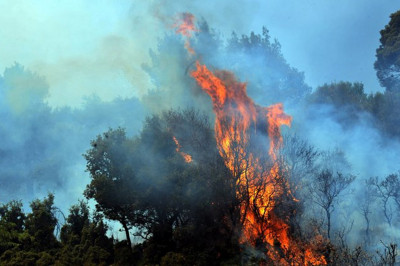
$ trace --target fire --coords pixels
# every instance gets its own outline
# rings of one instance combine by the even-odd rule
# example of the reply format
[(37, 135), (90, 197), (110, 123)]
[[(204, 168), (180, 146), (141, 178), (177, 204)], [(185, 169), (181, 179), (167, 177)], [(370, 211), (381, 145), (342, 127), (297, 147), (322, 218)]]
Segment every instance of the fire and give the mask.
[[(203, 90), (211, 97), (216, 118), (215, 125), (215, 130), (218, 147), (221, 155), (224, 159), (227, 166), (237, 179), (238, 197), (248, 199), (243, 201), (240, 207), (243, 218), (243, 236), (242, 241), (256, 245), (261, 241), (269, 244), (267, 256), (282, 265), (327, 264), (323, 256), (314, 254), (313, 250), (307, 248), (289, 236), (289, 226), (283, 218), (278, 217), (275, 211), (279, 199), (286, 195), (290, 197), (291, 193), (288, 184), (282, 176), (282, 168), (278, 162), (276, 153), (282, 144), (282, 137), (280, 127), (284, 125), (290, 126), (292, 118), (284, 113), (282, 104), (276, 104), (269, 107), (263, 107), (256, 105), (246, 92), (246, 84), (237, 82), (233, 73), (226, 71), (218, 71), (212, 72), (197, 61), (196, 68), (191, 74)], [(265, 151), (270, 157), (265, 159), (263, 152), (251, 151), (252, 138), (262, 135), (257, 132), (258, 124), (265, 125), (269, 140), (268, 147)], [(291, 258), (290, 262), (285, 258)], [(265, 167), (266, 163), (270, 167)]]
[(198, 31), (194, 23), (195, 19), (194, 15), (190, 13), (185, 12), (180, 14), (175, 23), (173, 26), (176, 28), (176, 33), (181, 35), (185, 37), (185, 47), (190, 54), (194, 55), (196, 53), (195, 52), (191, 46), (189, 41), (192, 36), (194, 32)]
[(276, 156), (275, 151), (279, 149), (282, 144), (282, 137), (280, 131), (280, 126), (285, 125), (290, 126), (292, 118), (283, 112), (283, 104), (279, 103), (266, 108), (267, 112), (266, 115), (268, 123), (268, 135), (271, 139), (270, 142), (269, 155), (276, 161)]
[[(281, 125), (290, 126), (292, 118), (283, 112), (283, 105), (279, 103), (268, 107), (257, 106), (247, 94), (246, 84), (237, 81), (233, 73), (226, 71), (211, 71), (197, 60), (195, 69), (190, 73), (198, 84), (211, 98), (215, 115), (215, 133), (218, 147), (220, 154), (236, 179), (237, 191), (237, 196), (242, 202), (240, 206), (242, 229), (243, 233), (242, 242), (247, 242), (255, 246), (261, 243), (268, 243), (267, 256), (279, 265), (326, 265), (326, 259), (303, 243), (290, 236), (289, 231), (290, 227), (286, 218), (277, 216), (277, 209), (280, 199), (284, 198), (290, 201), (297, 201), (292, 195), (288, 183), (284, 177), (284, 168), (278, 160), (277, 152), (282, 144)], [(185, 47), (192, 56), (195, 52), (190, 46), (189, 39), (197, 29), (194, 25), (194, 16), (189, 13), (182, 13), (180, 23), (175, 24), (176, 32), (186, 37)], [(174, 138), (178, 151), (182, 154), (178, 141)], [(264, 143), (259, 143), (262, 138), (270, 139)]]
[(182, 151), (181, 150), (182, 147), (174, 135), (173, 137), (173, 141), (175, 142), (176, 146), (176, 152), (178, 152), (182, 156), (186, 163), (188, 163), (192, 162), (192, 158), (191, 155), (188, 154)]

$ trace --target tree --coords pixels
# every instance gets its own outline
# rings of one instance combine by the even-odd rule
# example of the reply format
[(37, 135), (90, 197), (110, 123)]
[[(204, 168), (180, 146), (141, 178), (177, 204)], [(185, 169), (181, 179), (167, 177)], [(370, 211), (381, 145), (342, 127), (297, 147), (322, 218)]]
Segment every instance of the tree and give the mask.
[(21, 201), (20, 201), (13, 200), (6, 204), (2, 204), (0, 207), (0, 221), (3, 223), (8, 223), (13, 227), (9, 229), (11, 230), (15, 230), (18, 232), (22, 232), (24, 228), (25, 218), (26, 218), (25, 214), (22, 209), (23, 206)]
[[(243, 80), (251, 80), (247, 87), (252, 94), (257, 95), (257, 99), (263, 104), (271, 104), (277, 102), (287, 102), (291, 105), (296, 105), (307, 97), (311, 92), (311, 88), (305, 82), (304, 73), (289, 65), (283, 56), (281, 50), (281, 45), (276, 39), (272, 41), (268, 29), (263, 27), (261, 35), (252, 32), (248, 35), (237, 36), (235, 32), (228, 41), (226, 50), (223, 54), (224, 59), (223, 61), (228, 63), (230, 68)], [(218, 66), (218, 62), (211, 65)], [(220, 58), (220, 56), (214, 58)]]
[(390, 174), (380, 181), (379, 182), (378, 178), (370, 178), (370, 181), (375, 188), (375, 193), (381, 201), (383, 209), (384, 216), (387, 222), (391, 227), (393, 218), (393, 214), (397, 213), (393, 209), (392, 203), (394, 203), (398, 211), (400, 211), (400, 180), (398, 174)]
[(314, 114), (315, 110), (315, 105), (325, 105), (336, 108), (334, 118), (344, 126), (349, 127), (353, 126), (356, 121), (362, 119), (361, 113), (370, 111), (370, 106), (367, 95), (364, 91), (364, 87), (362, 83), (353, 83), (340, 81), (342, 82), (326, 84), (317, 88), (307, 99), (310, 108), (311, 114)]
[(312, 104), (310, 110), (313, 115), (315, 111), (315, 105), (327, 105), (336, 108), (334, 118), (344, 126), (351, 127), (356, 122), (365, 119), (365, 114), (371, 114), (373, 118), (372, 124), (381, 130), (384, 134), (396, 137), (400, 137), (400, 109), (396, 107), (400, 105), (400, 93), (393, 91), (385, 91), (384, 93), (366, 94), (362, 83), (353, 83), (341, 81), (337, 83), (325, 84), (319, 87), (307, 98), (308, 104)]
[(236, 242), (232, 240), (234, 233), (233, 225), (229, 220), (229, 212), (236, 196), (234, 186), (229, 178), (230, 174), (217, 150), (212, 128), (206, 116), (190, 109), (182, 111), (170, 111), (148, 117), (139, 136), (129, 138), (122, 129), (110, 130), (92, 142), (92, 147), (85, 155), (89, 172), (92, 179), (85, 192), (86, 197), (96, 199), (96, 209), (103, 213), (107, 218), (121, 222), (129, 241), (129, 229), (135, 226), (135, 234), (143, 238), (143, 253), (146, 263), (157, 263), (169, 252), (178, 251), (187, 256), (192, 256), (189, 261), (195, 262), (196, 260), (191, 253), (196, 250), (213, 259), (230, 257), (233, 252), (226, 247), (232, 248)]
[(388, 245), (387, 245), (381, 241), (381, 242), (384, 247), (384, 249), (383, 253), (379, 251), (377, 251), (377, 253), (380, 259), (380, 261), (379, 265), (383, 265), (394, 266), (396, 265), (396, 258), (398, 255), (398, 249), (397, 244), (393, 243), (391, 243)]
[(291, 187), (296, 187), (300, 185), (308, 179), (308, 177), (315, 173), (317, 166), (317, 160), (321, 154), (315, 147), (311, 145), (305, 140), (301, 138), (295, 134), (293, 135), (287, 134), (283, 136), (283, 143), (282, 147), (279, 152), (282, 159), (285, 163), (287, 175), (291, 183)]
[(310, 192), (312, 196), (314, 202), (323, 209), (326, 215), (327, 223), (327, 236), (329, 240), (331, 237), (330, 233), (331, 231), (331, 216), (334, 210), (339, 199), (339, 195), (355, 180), (355, 176), (350, 175), (346, 175), (340, 172), (334, 172), (330, 169), (322, 169), (315, 177), (310, 184)]
[(53, 204), (54, 204), (54, 195), (50, 193), (47, 197), (42, 200), (37, 199), (31, 202), (30, 206), (32, 210), (27, 216), (25, 224), (27, 231), (34, 239), (33, 244), (33, 249), (39, 251), (40, 251), (57, 247), (58, 242), (54, 235), (54, 231), (57, 224), (57, 220), (54, 212), (56, 209)]
[[(56, 207), (53, 206), (54, 202), (54, 194), (50, 194), (42, 200), (37, 199), (31, 202), (30, 206), (33, 212), (27, 214), (23, 228), (18, 230), (16, 237), (12, 239), (12, 245), (1, 255), (0, 260), (2, 265), (50, 265), (54, 264), (55, 258), (60, 245), (54, 235), (54, 231), (57, 224), (57, 220), (55, 216)], [(23, 206), (19, 203), (14, 202), (10, 205), (14, 217), (21, 217), (25, 216), (19, 209)], [(8, 225), (15, 225), (14, 222), (9, 222)], [(0, 239), (3, 245), (4, 239)]]
[[(152, 222), (148, 224), (147, 230), (151, 233), (144, 252), (153, 254), (153, 263), (159, 261), (158, 257), (171, 251), (172, 247), (181, 252), (193, 263), (201, 259), (193, 257), (193, 251), (201, 252), (207, 261), (213, 261), (232, 256), (236, 250), (234, 250), (234, 231), (230, 216), (235, 199), (235, 188), (230, 173), (219, 154), (211, 125), (207, 116), (191, 109), (180, 111), (169, 111), (149, 117), (146, 121), (138, 141), (139, 152), (141, 156), (138, 166), (138, 178), (146, 181), (146, 191), (142, 199), (146, 202), (152, 218)], [(190, 155), (192, 160), (188, 162), (184, 159), (184, 154)], [(175, 137), (179, 145), (173, 141)]]
[(370, 229), (371, 218), (370, 215), (372, 212), (372, 208), (375, 198), (375, 193), (373, 179), (368, 179), (370, 180), (365, 180), (364, 185), (364, 192), (360, 200), (361, 202), (360, 210), (359, 210), (363, 216), (365, 220), (366, 225), (365, 232), (365, 243), (367, 247), (371, 244)]
[(95, 214), (87, 225), (82, 228), (82, 235), (80, 244), (81, 252), (81, 257), (84, 265), (108, 265), (112, 264), (113, 258), (113, 239), (108, 237), (107, 234), (108, 227), (103, 220), (103, 216), (99, 214)]
[(400, 110), (398, 107), (400, 103), (400, 93), (396, 92), (392, 92), (386, 91), (383, 95), (378, 93), (371, 97), (371, 102), (370, 107), (371, 105), (372, 112), (379, 122), (378, 126), (379, 125), (381, 129), (386, 135), (393, 136), (399, 138), (400, 136)]
[(22, 209), (22, 202), (13, 200), (6, 204), (2, 204), (0, 207), (0, 256), (7, 250), (11, 249), (18, 246), (19, 240), (19, 235), (23, 232), (26, 216)]
[(67, 222), (61, 229), (60, 239), (63, 244), (68, 244), (72, 245), (79, 244), (81, 240), (82, 232), (83, 228), (88, 226), (90, 221), (89, 220), (89, 209), (86, 203), (80, 200), (79, 204), (74, 205), (70, 208), (68, 217), (67, 218)]
[(87, 169), (91, 176), (92, 180), (85, 190), (84, 195), (89, 199), (93, 198), (97, 201), (96, 209), (101, 212), (109, 219), (120, 222), (125, 232), (127, 243), (130, 248), (132, 245), (129, 231), (135, 222), (136, 217), (132, 217), (137, 214), (135, 206), (137, 193), (136, 195), (135, 176), (132, 166), (134, 157), (132, 151), (135, 144), (134, 141), (127, 139), (125, 131), (120, 128), (116, 130), (110, 130), (90, 143), (92, 147), (84, 156), (87, 161)]
[(376, 178), (371, 178), (370, 181), (375, 187), (377, 196), (378, 196), (381, 201), (383, 209), (383, 213), (386, 220), (390, 227), (392, 224), (393, 214), (394, 212), (392, 208), (391, 201), (391, 199), (395, 199), (397, 194), (400, 187), (398, 176), (394, 174), (392, 174), (387, 176), (384, 180), (380, 181)]
[(318, 104), (331, 104), (336, 107), (351, 106), (355, 107), (357, 110), (361, 110), (365, 108), (367, 97), (364, 91), (364, 87), (362, 83), (356, 83), (344, 82), (342, 81), (337, 83), (325, 84), (317, 88), (315, 92), (310, 95), (309, 100), (311, 103)]
[[(85, 202), (79, 200), (79, 203), (70, 207), (70, 212), (67, 218), (67, 223), (61, 228), (61, 241), (63, 246), (58, 253), (56, 265), (108, 265), (113, 263), (113, 240), (107, 236), (108, 227), (103, 220), (105, 218), (97, 213), (90, 215), (89, 208)], [(125, 250), (129, 255), (129, 250)]]
[(380, 31), (381, 36), (380, 41), (380, 46), (376, 51), (376, 55), (377, 59), (374, 65), (380, 84), (384, 87), (389, 91), (394, 92), (400, 92), (400, 10), (390, 15), (390, 21), (388, 25), (386, 25), (384, 29)]

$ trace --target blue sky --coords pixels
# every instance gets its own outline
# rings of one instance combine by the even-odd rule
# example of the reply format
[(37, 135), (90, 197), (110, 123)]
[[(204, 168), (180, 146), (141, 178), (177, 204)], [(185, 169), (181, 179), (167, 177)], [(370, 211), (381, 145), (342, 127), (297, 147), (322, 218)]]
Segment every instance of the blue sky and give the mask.
[(260, 33), (263, 25), (269, 29), (272, 37), (278, 39), (282, 46), (282, 51), (289, 64), (305, 72), (306, 82), (314, 88), (326, 82), (340, 81), (363, 82), (368, 92), (383, 90), (379, 86), (373, 67), (375, 59), (375, 50), (379, 45), (379, 31), (389, 22), (389, 15), (400, 8), (400, 0), (364, 0), (360, 1), (340, 0), (257, 0), (217, 1), (151, 0), (147, 1), (123, 0), (118, 1), (106, 0), (93, 1), (75, 0), (44, 1), (0, 0), (0, 72), (17, 62), (37, 73), (46, 77), (50, 87), (50, 95), (47, 101), (53, 106), (79, 106), (83, 98), (93, 94), (99, 95), (102, 99), (109, 100), (119, 97), (141, 96), (152, 86), (140, 65), (149, 61), (148, 50), (157, 46), (157, 41), (168, 29), (168, 20), (176, 13), (187, 11), (207, 20), (211, 26), (227, 37), (233, 30), (244, 35), (253, 30)]

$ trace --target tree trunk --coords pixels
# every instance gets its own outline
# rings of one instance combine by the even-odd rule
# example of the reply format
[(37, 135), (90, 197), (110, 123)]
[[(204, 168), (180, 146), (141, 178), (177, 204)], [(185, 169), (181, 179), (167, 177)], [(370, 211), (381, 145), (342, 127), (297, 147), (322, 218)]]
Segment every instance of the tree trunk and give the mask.
[(392, 226), (391, 223), (392, 218), (390, 212), (389, 214), (388, 206), (387, 206), (389, 198), (385, 198), (387, 199), (384, 199), (384, 203), (383, 205), (384, 211), (384, 215), (390, 227)]
[(121, 223), (125, 231), (127, 241), (130, 249), (132, 249), (132, 244), (131, 242), (129, 230), (127, 226), (126, 221), (121, 221)]
[(331, 221), (331, 214), (329, 210), (328, 209), (324, 210), (326, 211), (327, 219), (327, 235), (329, 240), (331, 239), (330, 237)]
[(366, 229), (366, 238), (367, 246), (369, 246), (370, 242), (370, 233), (369, 235), (370, 227), (370, 222), (368, 216), (368, 214), (366, 214), (365, 217), (367, 226)]

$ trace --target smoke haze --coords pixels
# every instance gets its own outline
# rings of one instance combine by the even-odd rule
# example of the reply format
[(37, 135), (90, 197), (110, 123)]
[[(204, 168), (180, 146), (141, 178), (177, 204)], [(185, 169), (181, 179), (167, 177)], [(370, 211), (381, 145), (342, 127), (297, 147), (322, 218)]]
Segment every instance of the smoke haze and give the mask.
[[(281, 1), (230, 1), (206, 2), (153, 0), (149, 1), (97, 1), (96, 5), (83, 1), (45, 1), (35, 4), (18, 1), (0, 0), (0, 23), (7, 26), (0, 28), (0, 68), (3, 72), (0, 78), (0, 135), (2, 140), (0, 150), (0, 201), (5, 202), (12, 199), (21, 199), (25, 202), (55, 191), (56, 204), (65, 210), (80, 197), (89, 180), (82, 155), (90, 146), (90, 141), (109, 128), (124, 127), (131, 136), (138, 133), (147, 114), (173, 108), (194, 107), (211, 114), (211, 102), (196, 85), (190, 74), (197, 57), (214, 69), (226, 69), (233, 72), (241, 82), (247, 82), (249, 95), (260, 105), (269, 105), (279, 101), (284, 103), (286, 112), (293, 117), (293, 130), (319, 150), (342, 150), (357, 178), (348, 197), (341, 205), (344, 213), (338, 213), (333, 224), (339, 229), (347, 220), (354, 220), (354, 227), (349, 236), (356, 244), (363, 221), (355, 198), (363, 196), (364, 180), (376, 176), (383, 177), (400, 169), (400, 143), (397, 138), (388, 137), (376, 125), (375, 118), (366, 112), (357, 112), (357, 118), (347, 123), (342, 123), (348, 109), (326, 104), (303, 105), (304, 101), (316, 87), (325, 83), (343, 80), (364, 83), (366, 92), (381, 91), (373, 67), (376, 49), (379, 45), (379, 31), (388, 23), (390, 14), (400, 8), (400, 2), (374, 0), (361, 2), (337, 1), (286, 1), (284, 8)], [(181, 12), (192, 12), (196, 17), (200, 32), (191, 40), (196, 56), (189, 55), (184, 47), (184, 40), (175, 34), (173, 27), (175, 16)], [(394, 229), (385, 227), (378, 206), (374, 206), (376, 211), (372, 221), (389, 239)], [(252, 46), (254, 42), (270, 47), (268, 51)], [(242, 34), (248, 36), (248, 48)]]

